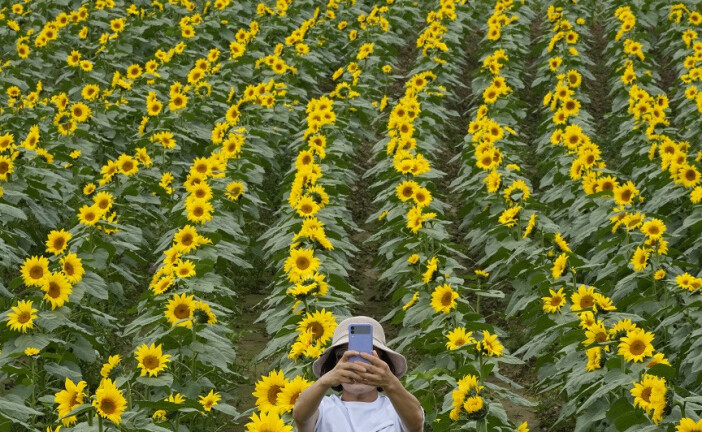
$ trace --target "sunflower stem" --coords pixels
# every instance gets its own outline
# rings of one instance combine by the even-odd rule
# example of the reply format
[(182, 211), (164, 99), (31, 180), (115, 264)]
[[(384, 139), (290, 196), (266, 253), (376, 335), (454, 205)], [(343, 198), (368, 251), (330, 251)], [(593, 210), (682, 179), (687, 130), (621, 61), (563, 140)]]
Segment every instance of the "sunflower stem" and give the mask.
[(103, 420), (101, 416), (99, 415), (97, 415), (98, 420), (98, 424), (99, 432), (103, 432)]
[(132, 393), (130, 380), (127, 380), (128, 394), (128, 409), (131, 410), (132, 408)]

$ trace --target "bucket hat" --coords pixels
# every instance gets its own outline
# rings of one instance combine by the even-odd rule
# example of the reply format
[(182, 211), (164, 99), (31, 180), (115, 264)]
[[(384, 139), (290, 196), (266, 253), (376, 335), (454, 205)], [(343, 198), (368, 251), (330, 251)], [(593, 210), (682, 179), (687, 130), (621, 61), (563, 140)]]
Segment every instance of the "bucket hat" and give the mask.
[(393, 366), (395, 374), (398, 378), (402, 377), (407, 371), (407, 365), (406, 358), (402, 355), (392, 350), (386, 346), (385, 334), (383, 328), (378, 321), (370, 317), (364, 316), (355, 316), (343, 320), (336, 328), (333, 335), (332, 343), (320, 356), (313, 364), (313, 371), (316, 376), (320, 378), (322, 367), (335, 348), (349, 341), (348, 328), (348, 324), (371, 324), (373, 329), (373, 347), (377, 349), (382, 350), (387, 354)]

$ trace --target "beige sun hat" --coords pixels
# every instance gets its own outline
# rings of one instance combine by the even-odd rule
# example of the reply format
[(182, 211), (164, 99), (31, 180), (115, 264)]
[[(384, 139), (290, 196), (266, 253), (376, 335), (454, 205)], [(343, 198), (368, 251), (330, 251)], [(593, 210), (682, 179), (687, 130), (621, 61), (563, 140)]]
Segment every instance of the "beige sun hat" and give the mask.
[(348, 324), (371, 324), (373, 328), (373, 346), (378, 349), (383, 350), (388, 356), (392, 363), (395, 374), (398, 378), (402, 377), (407, 371), (407, 365), (406, 358), (402, 355), (390, 349), (386, 346), (385, 335), (383, 328), (378, 321), (370, 317), (364, 316), (355, 316), (343, 320), (336, 328), (333, 335), (332, 343), (320, 356), (313, 364), (313, 371), (316, 376), (320, 378), (322, 366), (326, 363), (328, 358), (336, 347), (348, 342), (349, 338), (348, 333)]

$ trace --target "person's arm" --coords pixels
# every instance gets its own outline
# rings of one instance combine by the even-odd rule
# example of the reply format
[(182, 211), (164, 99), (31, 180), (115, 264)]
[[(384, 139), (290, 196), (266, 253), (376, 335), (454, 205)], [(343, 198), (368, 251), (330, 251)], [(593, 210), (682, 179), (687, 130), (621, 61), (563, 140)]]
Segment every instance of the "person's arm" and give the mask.
[(360, 354), (356, 351), (347, 350), (333, 369), (320, 377), (317, 381), (303, 391), (297, 399), (293, 409), (293, 417), (299, 432), (313, 432), (319, 416), (319, 406), (328, 389), (344, 383), (353, 383), (357, 381), (359, 372), (363, 372), (367, 369), (359, 363), (347, 361), (351, 356)]
[(382, 387), (390, 400), (402, 423), (406, 427), (409, 432), (422, 432), (424, 416), (422, 407), (417, 398), (404, 388), (401, 382), (391, 371), (387, 363), (380, 359), (375, 349), (372, 356), (366, 353), (361, 353), (361, 357), (371, 361), (371, 366), (366, 365), (368, 372), (361, 374), (364, 379), (363, 383)]

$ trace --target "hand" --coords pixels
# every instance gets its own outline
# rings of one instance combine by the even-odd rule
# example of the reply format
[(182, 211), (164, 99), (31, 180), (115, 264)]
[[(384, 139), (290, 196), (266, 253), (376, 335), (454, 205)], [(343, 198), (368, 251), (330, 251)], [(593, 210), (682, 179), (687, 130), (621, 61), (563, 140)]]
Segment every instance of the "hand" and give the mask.
[(361, 374), (361, 383), (383, 388), (386, 389), (397, 382), (397, 377), (392, 372), (386, 362), (380, 359), (375, 349), (373, 351), (373, 355), (363, 352), (359, 355), (364, 359), (368, 360), (372, 363), (366, 366), (367, 371)]
[(320, 377), (319, 380), (324, 384), (330, 387), (334, 387), (345, 383), (348, 384), (362, 383), (360, 375), (366, 372), (371, 367), (372, 366), (361, 362), (350, 362), (349, 358), (355, 355), (359, 355), (359, 351), (346, 350), (333, 369)]

